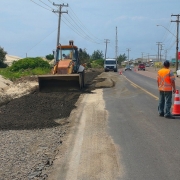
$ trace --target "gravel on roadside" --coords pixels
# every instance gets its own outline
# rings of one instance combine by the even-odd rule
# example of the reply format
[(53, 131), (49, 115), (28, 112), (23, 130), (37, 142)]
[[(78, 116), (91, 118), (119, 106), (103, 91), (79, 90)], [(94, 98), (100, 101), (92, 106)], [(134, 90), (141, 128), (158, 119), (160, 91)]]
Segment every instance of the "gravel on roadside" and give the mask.
[(60, 148), (63, 144), (69, 131), (71, 126), (71, 122), (68, 122), (67, 119), (73, 109), (76, 108), (76, 103), (80, 95), (84, 93), (90, 93), (95, 87), (93, 84), (93, 79), (103, 72), (101, 70), (89, 70), (86, 74), (86, 87), (84, 91), (74, 92), (61, 92), (43, 93), (33, 90), (33, 93), (22, 95), (24, 96), (12, 99), (0, 106), (0, 137), (1, 135), (0, 144), (1, 144), (0, 149), (0, 180), (29, 180), (34, 179), (38, 180), (47, 179), (50, 168), (57, 153), (59, 153)]

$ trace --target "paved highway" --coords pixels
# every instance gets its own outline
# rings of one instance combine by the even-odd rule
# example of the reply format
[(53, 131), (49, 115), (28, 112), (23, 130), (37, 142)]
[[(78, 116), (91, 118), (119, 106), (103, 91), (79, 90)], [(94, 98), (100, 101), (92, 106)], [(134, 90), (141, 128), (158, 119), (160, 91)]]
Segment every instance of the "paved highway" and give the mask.
[(127, 71), (122, 74), (124, 75), (119, 75), (115, 88), (103, 89), (103, 98), (105, 101), (105, 107), (108, 112), (108, 132), (112, 137), (118, 148), (120, 174), (118, 179), (125, 180), (180, 180), (180, 118), (176, 116), (176, 119), (168, 119), (158, 116), (157, 108), (158, 104), (158, 93), (156, 80), (141, 75), (133, 71)]

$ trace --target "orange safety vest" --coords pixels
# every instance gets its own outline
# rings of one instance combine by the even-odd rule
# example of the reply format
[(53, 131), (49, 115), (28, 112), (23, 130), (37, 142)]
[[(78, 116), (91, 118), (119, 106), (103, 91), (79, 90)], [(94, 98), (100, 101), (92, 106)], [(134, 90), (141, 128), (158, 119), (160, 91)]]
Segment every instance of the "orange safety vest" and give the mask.
[(172, 91), (172, 85), (171, 81), (172, 82), (171, 78), (174, 78), (174, 76), (172, 77), (170, 77), (170, 69), (162, 68), (164, 69), (159, 70), (158, 72), (158, 76), (157, 78), (159, 85), (158, 89), (161, 91)]

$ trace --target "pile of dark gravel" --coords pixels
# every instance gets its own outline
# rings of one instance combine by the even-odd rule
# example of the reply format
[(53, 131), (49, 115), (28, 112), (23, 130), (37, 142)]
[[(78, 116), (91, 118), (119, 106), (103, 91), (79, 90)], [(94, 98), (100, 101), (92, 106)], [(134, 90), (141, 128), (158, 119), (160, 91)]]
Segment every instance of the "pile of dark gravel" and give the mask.
[(0, 130), (22, 130), (39, 129), (48, 128), (58, 126), (60, 125), (53, 120), (57, 119), (64, 118), (68, 117), (73, 109), (77, 107), (75, 105), (81, 93), (90, 93), (94, 88), (93, 83), (93, 79), (102, 72), (101, 70), (95, 71), (90, 71), (85, 74), (85, 78), (86, 86), (84, 90), (75, 92), (57, 92), (45, 93), (41, 93), (37, 91), (32, 94), (26, 95), (20, 98), (15, 99), (4, 105), (0, 107)]

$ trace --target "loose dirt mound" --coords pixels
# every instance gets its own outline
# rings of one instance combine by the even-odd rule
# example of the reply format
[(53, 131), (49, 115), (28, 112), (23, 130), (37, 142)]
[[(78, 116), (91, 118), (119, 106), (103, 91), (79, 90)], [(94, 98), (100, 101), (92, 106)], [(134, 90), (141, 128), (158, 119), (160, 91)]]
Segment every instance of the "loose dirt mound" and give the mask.
[(85, 78), (86, 83), (86, 87), (83, 91), (71, 92), (60, 92), (42, 93), (38, 92), (37, 81), (37, 77), (33, 77), (23, 78), (16, 81), (11, 88), (6, 89), (6, 95), (1, 91), (1, 102), (0, 111), (0, 130), (18, 130), (37, 129), (54, 127), (60, 125), (53, 120), (55, 119), (59, 119), (63, 118), (68, 117), (73, 108), (75, 108), (75, 104), (79, 97), (83, 93), (89, 93), (95, 88), (95, 84), (93, 83), (93, 79), (103, 71), (99, 70), (91, 70), (86, 73)]
[(77, 93), (79, 92), (68, 93), (64, 92), (65, 93), (47, 93), (49, 94), (43, 93), (37, 93), (26, 95), (20, 98), (15, 99), (11, 101), (6, 105), (2, 106), (0, 109), (0, 129), (3, 130), (14, 130), (37, 129), (54, 127), (60, 125), (54, 121), (56, 119), (68, 117), (72, 109), (75, 108), (74, 104), (75, 104), (81, 92)]

